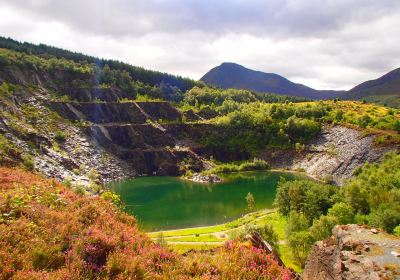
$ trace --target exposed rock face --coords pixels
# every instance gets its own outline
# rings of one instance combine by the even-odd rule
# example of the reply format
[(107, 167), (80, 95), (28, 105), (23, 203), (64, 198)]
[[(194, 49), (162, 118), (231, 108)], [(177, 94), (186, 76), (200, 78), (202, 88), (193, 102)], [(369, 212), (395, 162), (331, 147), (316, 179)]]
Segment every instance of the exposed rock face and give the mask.
[[(139, 174), (154, 175), (180, 175), (188, 165), (194, 173), (209, 167), (203, 159), (212, 157), (220, 161), (232, 161), (247, 160), (253, 156), (245, 152), (231, 152), (223, 148), (212, 148), (201, 145), (203, 138), (211, 131), (223, 133), (223, 129), (209, 124), (190, 123), (192, 121), (215, 117), (215, 112), (206, 110), (196, 113), (189, 111), (183, 114), (167, 102), (138, 102), (130, 100), (132, 96), (116, 88), (88, 87), (76, 88), (80, 85), (96, 85), (92, 75), (71, 73), (65, 70), (57, 70), (50, 72), (20, 69), (16, 66), (0, 69), (0, 82), (6, 81), (20, 85), (23, 90), (12, 97), (13, 108), (8, 105), (4, 108), (13, 114), (26, 105), (33, 106), (40, 114), (47, 110), (55, 111), (64, 119), (58, 127), (68, 135), (66, 141), (55, 145), (54, 128), (41, 130), (33, 127), (36, 131), (22, 137), (12, 129), (13, 119), (0, 120), (0, 130), (14, 143), (25, 152), (34, 156), (37, 170), (48, 176), (62, 180), (71, 177), (76, 178), (76, 169), (83, 169), (85, 173), (89, 168), (98, 170), (103, 181), (107, 181), (129, 177)], [(318, 178), (331, 177), (332, 181), (340, 184), (342, 180), (350, 177), (354, 169), (367, 161), (375, 162), (392, 147), (375, 147), (373, 143), (374, 136), (363, 137), (359, 131), (341, 126), (323, 128), (323, 133), (314, 141), (307, 146), (304, 152), (298, 153), (292, 150), (286, 151), (267, 151), (258, 156), (276, 168), (302, 169), (312, 176)], [(53, 102), (54, 94), (67, 96), (75, 101), (67, 102)], [(182, 123), (183, 117), (190, 122)], [(27, 89), (34, 84), (34, 90)]]
[(334, 280), (351, 279), (400, 279), (400, 258), (396, 255), (400, 253), (400, 238), (388, 234), (382, 231), (362, 226), (354, 225), (348, 225), (344, 226), (336, 226), (333, 231), (333, 236), (323, 241), (317, 242), (314, 246), (311, 253), (308, 258), (303, 275), (304, 280), (313, 280), (330, 279)]
[(376, 162), (388, 151), (396, 149), (396, 147), (379, 147), (374, 144), (374, 139), (376, 136), (372, 135), (363, 137), (360, 131), (342, 126), (325, 126), (321, 134), (314, 140), (308, 144), (303, 152), (299, 153), (295, 151), (266, 151), (262, 153), (261, 158), (267, 161), (273, 168), (285, 168), (303, 170), (309, 175), (315, 178), (321, 179), (328, 178), (335, 183), (340, 185), (344, 179), (350, 178), (356, 168), (361, 166), (367, 162)]
[(121, 123), (142, 124), (149, 120), (178, 121), (182, 121), (182, 114), (167, 102), (127, 102), (123, 103), (111, 102), (98, 103), (89, 102), (85, 103), (75, 102), (49, 102), (49, 106), (63, 117), (75, 121), (81, 120), (96, 123)]
[(193, 170), (198, 171), (204, 169), (202, 159), (188, 147), (184, 149), (177, 148), (177, 140), (189, 136), (184, 134), (182, 129), (176, 129), (184, 124), (161, 125), (156, 122), (160, 120), (168, 122), (181, 122), (182, 114), (167, 102), (134, 102), (118, 103), (112, 102), (100, 103), (54, 102), (49, 105), (61, 115), (73, 121), (87, 121), (95, 124), (84, 127), (85, 132), (94, 141), (119, 158), (130, 165), (138, 174), (157, 175), (180, 175), (182, 171), (179, 166), (182, 160), (187, 159), (191, 161)]

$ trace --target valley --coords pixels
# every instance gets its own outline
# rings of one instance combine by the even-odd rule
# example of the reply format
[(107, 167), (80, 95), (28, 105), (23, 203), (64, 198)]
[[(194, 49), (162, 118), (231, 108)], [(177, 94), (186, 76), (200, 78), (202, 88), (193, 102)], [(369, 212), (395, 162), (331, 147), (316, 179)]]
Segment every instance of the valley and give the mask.
[[(312, 271), (307, 266), (307, 258), (317, 243), (328, 238), (344, 225), (357, 224), (393, 234), (394, 246), (398, 246), (400, 233), (399, 182), (400, 109), (366, 101), (341, 100), (333, 96), (305, 96), (298, 90), (302, 85), (292, 86), (298, 95), (277, 91), (267, 94), (228, 86), (220, 88), (197, 81), (54, 48), (43, 48), (6, 39), (0, 39), (0, 83), (0, 234), (7, 237), (0, 240), (0, 262), (7, 264), (0, 269), (0, 278), (18, 277), (22, 274), (38, 278), (61, 278), (68, 276), (111, 278), (128, 274), (127, 280), (149, 275), (151, 280), (169, 276), (174, 280), (189, 275), (200, 278), (212, 271), (223, 278), (257, 279), (262, 275), (282, 279), (293, 277), (293, 270), (311, 275), (320, 269), (311, 259)], [(248, 240), (248, 235), (255, 232), (261, 234), (280, 254), (284, 265)], [(222, 182), (194, 182), (199, 176), (203, 178), (221, 178)], [(397, 274), (383, 269), (379, 273), (388, 277)], [(312, 253), (314, 260), (322, 248)], [(18, 257), (10, 253), (14, 249), (18, 251)]]

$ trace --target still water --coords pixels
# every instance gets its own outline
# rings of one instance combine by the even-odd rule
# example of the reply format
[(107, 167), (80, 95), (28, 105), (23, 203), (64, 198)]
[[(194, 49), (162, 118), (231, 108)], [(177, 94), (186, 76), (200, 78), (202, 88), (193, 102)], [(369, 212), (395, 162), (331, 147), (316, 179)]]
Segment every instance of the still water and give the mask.
[(255, 210), (271, 208), (275, 197), (277, 184), (281, 176), (288, 180), (292, 180), (296, 178), (293, 174), (278, 172), (244, 172), (242, 173), (235, 173), (223, 176), (224, 182), (211, 184), (197, 183), (175, 177), (144, 177), (127, 180), (113, 185), (112, 189), (119, 194), (126, 205), (126, 211), (135, 216), (143, 229), (149, 231), (211, 225), (230, 221), (246, 213), (247, 205), (245, 198), (248, 192), (252, 193), (255, 199)]

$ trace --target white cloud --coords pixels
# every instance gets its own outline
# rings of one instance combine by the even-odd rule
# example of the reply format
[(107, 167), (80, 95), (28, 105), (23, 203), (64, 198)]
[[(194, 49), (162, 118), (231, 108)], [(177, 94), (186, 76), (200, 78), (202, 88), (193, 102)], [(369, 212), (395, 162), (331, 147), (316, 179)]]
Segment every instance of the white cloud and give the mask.
[(71, 0), (67, 1), (45, 0), (3, 0), (0, 4), (0, 35), (37, 43), (44, 43), (97, 56), (116, 59), (152, 69), (187, 76), (198, 79), (211, 68), (225, 61), (235, 62), (256, 70), (278, 73), (292, 80), (320, 89), (348, 89), (365, 80), (375, 78), (395, 68), (400, 66), (400, 1), (394, 0), (375, 1), (371, 0), (237, 0), (205, 1), (187, 0), (151, 0), (145, 1), (133, 0)]

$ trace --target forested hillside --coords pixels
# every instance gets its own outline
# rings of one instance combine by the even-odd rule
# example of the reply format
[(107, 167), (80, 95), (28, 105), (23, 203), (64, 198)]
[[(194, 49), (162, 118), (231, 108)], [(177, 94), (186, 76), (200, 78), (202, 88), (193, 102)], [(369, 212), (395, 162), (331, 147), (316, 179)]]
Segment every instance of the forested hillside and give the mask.
[[(193, 80), (156, 71), (149, 70), (119, 61), (99, 58), (54, 47), (42, 44), (37, 45), (25, 42), (19, 42), (10, 38), (0, 37), (0, 48), (12, 50), (30, 55), (35, 55), (46, 59), (55, 58), (68, 60), (87, 65), (96, 70), (93, 74), (96, 74), (94, 82), (100, 85), (107, 82), (120, 87), (125, 90), (136, 92), (145, 88), (147, 93), (151, 93), (158, 97), (164, 97), (171, 100), (180, 99), (183, 93), (187, 90), (191, 89), (193, 86), (202, 84)], [(99, 72), (105, 72), (104, 76)], [(135, 86), (140, 89), (135, 90)]]

